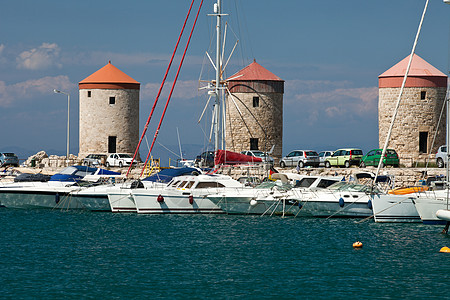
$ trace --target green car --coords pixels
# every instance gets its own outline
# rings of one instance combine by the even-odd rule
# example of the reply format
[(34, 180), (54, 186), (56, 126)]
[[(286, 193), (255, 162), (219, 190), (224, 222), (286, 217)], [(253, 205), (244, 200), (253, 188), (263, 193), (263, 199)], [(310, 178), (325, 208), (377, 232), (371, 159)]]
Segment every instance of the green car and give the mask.
[(355, 165), (359, 166), (360, 165), (360, 161), (363, 156), (363, 154), (362, 150), (353, 148), (347, 148), (345, 149), (339, 149), (335, 151), (332, 155), (326, 158), (325, 165), (326, 168), (330, 168), (332, 166), (339, 166), (339, 167), (343, 166), (347, 168), (351, 166), (351, 165)]
[[(360, 167), (373, 166), (378, 166), (382, 152), (382, 149), (374, 149), (370, 151), (365, 155), (364, 155), (361, 161)], [(398, 155), (395, 150), (391, 149), (387, 149), (381, 165), (382, 167), (387, 165), (391, 165), (395, 167), (399, 167), (399, 159)]]

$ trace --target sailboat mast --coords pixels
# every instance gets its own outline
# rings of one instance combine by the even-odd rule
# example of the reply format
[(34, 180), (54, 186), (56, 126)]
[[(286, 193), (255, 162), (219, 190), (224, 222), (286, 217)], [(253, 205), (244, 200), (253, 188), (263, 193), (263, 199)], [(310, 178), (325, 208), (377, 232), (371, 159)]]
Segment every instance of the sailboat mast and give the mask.
[(220, 87), (221, 65), (221, 0), (217, 0), (217, 3), (214, 4), (214, 13), (216, 16), (217, 25), (216, 23), (216, 66), (215, 91), (216, 99), (214, 107), (215, 118), (214, 119), (215, 147), (215, 151), (219, 150), (222, 144), (220, 140), (221, 136), (221, 91)]

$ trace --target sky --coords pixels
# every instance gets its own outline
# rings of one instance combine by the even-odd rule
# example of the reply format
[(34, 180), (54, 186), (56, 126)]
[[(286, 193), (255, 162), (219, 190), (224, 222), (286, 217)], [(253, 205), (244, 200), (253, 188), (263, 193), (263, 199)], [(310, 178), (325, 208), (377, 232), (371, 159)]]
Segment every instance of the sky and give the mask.
[[(378, 147), (378, 76), (410, 54), (426, 0), (331, 1), (281, 0), (224, 0), (223, 7), (228, 25), (225, 56), (228, 56), (237, 40), (237, 46), (225, 71), (229, 77), (256, 59), (258, 63), (285, 81), (283, 155), (294, 149), (334, 150), (340, 147), (358, 147), (366, 151)], [(49, 154), (65, 155), (67, 132), (67, 96), (53, 93), (57, 89), (70, 94), (70, 153), (78, 154), (78, 83), (111, 61), (118, 68), (141, 83), (140, 100), (140, 133), (143, 128), (151, 109), (190, 4), (187, 0), (157, 1), (153, 0), (109, 1), (67, 0), (15, 0), (1, 1), (0, 18), (0, 151), (17, 151), (20, 159), (44, 149)], [(204, 53), (212, 53), (210, 48), (215, 22), (211, 16), (214, 0), (205, 0), (157, 141), (153, 156), (167, 157), (167, 152), (179, 153), (179, 139), (185, 155), (198, 154), (208, 146), (209, 124), (207, 118), (197, 123), (207, 98), (199, 89), (199, 80), (211, 79), (211, 68)], [(416, 50), (417, 54), (444, 73), (449, 70), (450, 6), (439, 0), (430, 0), (428, 9)], [(146, 135), (150, 144), (173, 79), (200, 1), (196, 0), (166, 86)], [(146, 154), (148, 150), (145, 140), (140, 152)]]

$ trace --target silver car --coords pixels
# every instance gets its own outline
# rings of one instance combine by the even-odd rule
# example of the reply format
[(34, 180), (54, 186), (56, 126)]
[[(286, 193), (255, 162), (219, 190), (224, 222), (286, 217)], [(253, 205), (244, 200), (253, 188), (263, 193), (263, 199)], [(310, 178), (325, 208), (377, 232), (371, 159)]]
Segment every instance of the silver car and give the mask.
[(447, 164), (448, 157), (447, 154), (447, 149), (446, 145), (442, 145), (444, 146), (440, 146), (437, 153), (436, 154), (436, 161), (437, 167), (442, 168)]
[(292, 151), (287, 155), (281, 159), (280, 163), (280, 167), (284, 168), (287, 167), (297, 167), (302, 168), (306, 166), (310, 166), (317, 167), (319, 166), (319, 157), (317, 152), (312, 150), (295, 150), (293, 151)]
[(242, 151), (241, 154), (247, 155), (255, 157), (261, 158), (264, 163), (268, 163), (271, 165), (273, 165), (274, 159), (265, 152), (257, 150), (250, 150), (248, 151)]
[(318, 155), (319, 157), (319, 166), (325, 166), (325, 162), (327, 157), (330, 157), (333, 153), (335, 151), (321, 151), (321, 153), (320, 151)]

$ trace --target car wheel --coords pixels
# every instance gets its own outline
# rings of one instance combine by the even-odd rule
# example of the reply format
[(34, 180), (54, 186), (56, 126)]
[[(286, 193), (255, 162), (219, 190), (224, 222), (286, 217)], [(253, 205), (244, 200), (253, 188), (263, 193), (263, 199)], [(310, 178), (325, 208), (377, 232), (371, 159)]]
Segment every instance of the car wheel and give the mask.
[(360, 166), (361, 168), (365, 168), (366, 166), (364, 162), (361, 162)]
[(123, 167), (123, 163), (120, 161), (119, 163), (119, 167), (122, 168)]
[(280, 167), (283, 168), (287, 167), (286, 166), (285, 162), (283, 161), (280, 162)]
[(345, 161), (344, 166), (345, 168), (349, 168), (350, 166), (350, 162), (349, 161)]
[(110, 168), (108, 167), (110, 167), (110, 163), (108, 162), (106, 162), (106, 167)]
[(299, 168), (303, 168), (304, 166), (304, 162), (303, 161), (299, 161), (298, 166)]
[(326, 161), (325, 164), (326, 169), (327, 168), (331, 168), (331, 165), (329, 161)]
[(88, 162), (83, 162), (84, 167), (85, 166), (88, 166)]
[(437, 161), (437, 167), (439, 168), (443, 168), (444, 167), (444, 163), (442, 159), (443, 158), (438, 158)]

